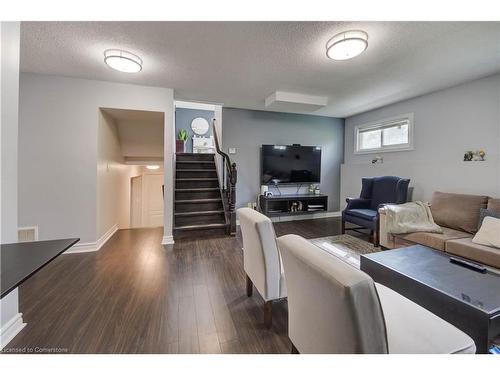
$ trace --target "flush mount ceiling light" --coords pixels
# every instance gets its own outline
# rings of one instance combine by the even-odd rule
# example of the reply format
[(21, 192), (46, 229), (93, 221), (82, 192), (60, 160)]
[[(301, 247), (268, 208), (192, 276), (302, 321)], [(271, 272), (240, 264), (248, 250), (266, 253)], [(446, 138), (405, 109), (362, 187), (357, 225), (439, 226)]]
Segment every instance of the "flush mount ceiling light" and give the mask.
[(147, 165), (146, 168), (150, 170), (156, 170), (160, 168), (160, 166), (156, 165)]
[(326, 53), (328, 58), (335, 60), (345, 60), (353, 58), (364, 52), (368, 46), (368, 35), (366, 32), (359, 30), (353, 30), (347, 31), (334, 35), (326, 44)]
[(142, 59), (136, 55), (124, 50), (116, 49), (109, 49), (104, 52), (104, 62), (110, 67), (121, 72), (132, 73), (140, 72), (142, 69)]

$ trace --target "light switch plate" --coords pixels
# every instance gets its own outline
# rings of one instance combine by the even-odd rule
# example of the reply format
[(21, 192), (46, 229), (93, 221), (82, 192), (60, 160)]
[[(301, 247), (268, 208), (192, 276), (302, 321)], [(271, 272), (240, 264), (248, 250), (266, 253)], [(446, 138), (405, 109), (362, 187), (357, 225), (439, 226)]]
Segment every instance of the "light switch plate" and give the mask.
[(229, 148), (228, 150), (229, 154), (236, 154), (236, 148)]

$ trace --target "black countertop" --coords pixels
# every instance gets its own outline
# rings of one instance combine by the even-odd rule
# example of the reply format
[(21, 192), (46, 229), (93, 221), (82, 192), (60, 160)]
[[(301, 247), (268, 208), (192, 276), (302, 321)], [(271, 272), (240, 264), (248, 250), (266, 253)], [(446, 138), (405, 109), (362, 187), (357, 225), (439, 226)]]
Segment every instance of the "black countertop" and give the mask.
[(62, 253), (79, 241), (78, 237), (77, 238), (65, 239), (30, 242), (24, 242), (0, 245), (1, 263), (0, 283), (1, 297), (2, 298)]

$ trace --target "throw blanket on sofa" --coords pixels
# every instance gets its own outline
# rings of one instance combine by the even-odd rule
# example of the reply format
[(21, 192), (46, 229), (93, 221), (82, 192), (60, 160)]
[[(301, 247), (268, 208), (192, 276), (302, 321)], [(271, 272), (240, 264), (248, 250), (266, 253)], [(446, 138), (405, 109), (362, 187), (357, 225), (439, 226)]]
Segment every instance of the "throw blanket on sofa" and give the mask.
[(385, 206), (386, 218), (386, 229), (388, 233), (396, 234), (400, 234), (418, 232), (424, 232), (443, 233), (442, 229), (434, 222), (431, 211), (428, 204), (420, 201), (415, 201), (398, 205), (390, 204)]

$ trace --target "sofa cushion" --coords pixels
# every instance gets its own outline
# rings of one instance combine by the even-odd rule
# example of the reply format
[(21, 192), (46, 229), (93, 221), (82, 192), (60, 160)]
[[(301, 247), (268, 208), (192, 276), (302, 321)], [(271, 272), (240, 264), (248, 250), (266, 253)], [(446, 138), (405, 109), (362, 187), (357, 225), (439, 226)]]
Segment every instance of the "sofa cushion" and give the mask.
[(500, 268), (500, 249), (488, 246), (473, 243), (471, 238), (461, 238), (463, 239), (458, 239), (447, 241), (445, 251), (450, 254), (456, 255), (490, 266), (497, 268)]
[(444, 227), (442, 227), (443, 233), (416, 232), (407, 234), (396, 235), (394, 236), (399, 237), (404, 240), (423, 245), (439, 250), (444, 251), (446, 241), (454, 239), (465, 238), (469, 238), (473, 236), (468, 233)]
[(480, 244), (488, 246), (492, 246), (500, 249), (500, 219), (489, 216), (484, 218), (484, 219), (481, 227), (472, 240), (473, 243)]
[(478, 230), (480, 230), (482, 224), (485, 217), (489, 217), (500, 218), (500, 211), (496, 212), (492, 210), (480, 208), (480, 216), (478, 224)]
[(480, 208), (486, 208), (488, 200), (486, 196), (446, 193), (440, 192), (434, 192), (431, 203), (431, 209), (434, 220), (438, 225), (475, 234), (478, 228), (479, 216)]
[(367, 220), (372, 220), (376, 217), (377, 213), (375, 210), (367, 209), (351, 209), (346, 211), (347, 214), (355, 216), (360, 217)]
[(492, 198), (488, 200), (488, 202), (487, 209), (494, 212), (500, 212), (500, 199), (494, 199)]

